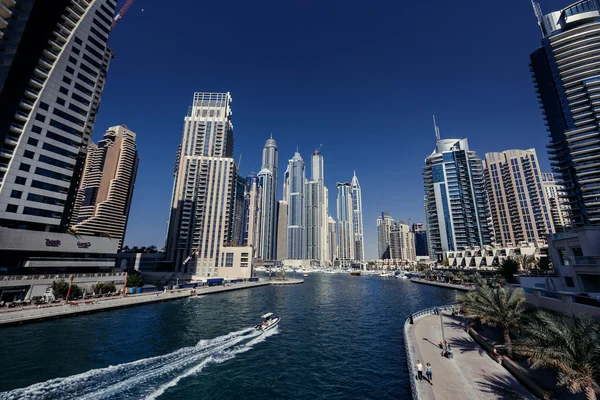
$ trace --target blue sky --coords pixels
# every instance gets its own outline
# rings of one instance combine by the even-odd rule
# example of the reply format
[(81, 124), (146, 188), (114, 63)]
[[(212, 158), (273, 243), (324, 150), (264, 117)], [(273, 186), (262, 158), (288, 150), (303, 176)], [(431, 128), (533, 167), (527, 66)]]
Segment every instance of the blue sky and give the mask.
[[(542, 166), (549, 171), (545, 146), (548, 142), (528, 67), (529, 54), (540, 46), (540, 34), (529, 0), (446, 2), (441, 0), (425, 2), (308, 0), (301, 2), (262, 1), (203, 2), (178, 0), (176, 6), (155, 0), (137, 0), (111, 34), (109, 41), (114, 53), (94, 133), (94, 141), (100, 139), (107, 127), (124, 123), (137, 134), (140, 162), (125, 243), (138, 246), (154, 244), (162, 248), (166, 233), (173, 179), (174, 156), (181, 137), (183, 119), (195, 91), (231, 92), (233, 99), (234, 149), (236, 160), (242, 155), (240, 174), (259, 171), (262, 148), (271, 131), (279, 146), (281, 173), (297, 147), (306, 161), (322, 142), (325, 161), (325, 180), (330, 192), (330, 212), (335, 219), (335, 182), (350, 180), (355, 169), (363, 190), (366, 257), (376, 258), (376, 217), (385, 209), (395, 218), (423, 222), (422, 166), (436, 144), (431, 115), (435, 113), (443, 138), (469, 138), (470, 147), (483, 158), (486, 152), (518, 148), (536, 148)], [(567, 6), (569, 1), (541, 0), (544, 13)]]

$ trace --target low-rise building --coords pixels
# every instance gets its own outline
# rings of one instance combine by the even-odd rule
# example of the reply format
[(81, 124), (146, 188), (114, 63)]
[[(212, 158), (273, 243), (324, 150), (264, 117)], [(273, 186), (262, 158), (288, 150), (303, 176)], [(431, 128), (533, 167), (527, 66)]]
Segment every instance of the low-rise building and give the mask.
[(482, 248), (478, 246), (471, 247), (467, 247), (463, 250), (457, 251), (446, 251), (443, 257), (448, 260), (448, 266), (452, 268), (477, 269), (497, 269), (505, 259), (517, 259), (523, 256), (534, 256), (536, 262), (542, 258), (547, 256), (547, 245), (541, 240), (536, 242), (523, 242), (516, 246), (485, 246)]

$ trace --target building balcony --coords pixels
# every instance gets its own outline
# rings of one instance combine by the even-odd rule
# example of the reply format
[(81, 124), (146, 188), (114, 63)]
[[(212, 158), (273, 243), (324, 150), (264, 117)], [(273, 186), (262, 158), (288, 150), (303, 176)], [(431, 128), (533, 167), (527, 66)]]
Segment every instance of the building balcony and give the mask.
[(28, 110), (32, 110), (33, 108), (33, 103), (27, 100), (22, 99), (19, 105), (19, 106), (24, 109)]
[(22, 125), (12, 123), (8, 131), (19, 134), (23, 133), (24, 126)]
[(32, 99), (37, 99), (38, 95), (39, 95), (39, 91), (28, 88), (25, 92), (25, 96)]

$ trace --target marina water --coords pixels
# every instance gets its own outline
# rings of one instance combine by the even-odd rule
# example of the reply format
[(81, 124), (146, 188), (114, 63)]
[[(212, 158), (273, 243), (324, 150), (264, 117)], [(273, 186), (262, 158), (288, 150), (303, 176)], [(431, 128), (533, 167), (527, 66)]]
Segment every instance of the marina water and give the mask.
[[(302, 285), (261, 287), (76, 317), (3, 329), (0, 344), (0, 399), (138, 399), (143, 398), (182, 399), (186, 398), (217, 399), (299, 398), (310, 399), (390, 398), (409, 399), (410, 390), (403, 338), (403, 325), (411, 312), (454, 301), (455, 291), (393, 278), (358, 277), (342, 274), (310, 274)], [(261, 335), (252, 328), (267, 311), (277, 312), (283, 318), (278, 327)]]

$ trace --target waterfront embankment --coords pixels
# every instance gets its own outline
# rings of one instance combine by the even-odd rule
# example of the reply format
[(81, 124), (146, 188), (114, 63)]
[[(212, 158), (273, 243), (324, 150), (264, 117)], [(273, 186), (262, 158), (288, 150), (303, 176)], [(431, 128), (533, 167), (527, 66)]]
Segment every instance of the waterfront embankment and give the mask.
[[(535, 399), (511, 374), (480, 347), (466, 331), (466, 318), (442, 310), (441, 315), (434, 313), (432, 308), (413, 314), (413, 325), (407, 320), (405, 326), (405, 340), (409, 373), (414, 400), (496, 399), (500, 398)], [(423, 373), (423, 380), (417, 380), (416, 360), (422, 361), (424, 372), (426, 363), (430, 363), (433, 375), (432, 383), (428, 382)], [(452, 349), (452, 358), (442, 357), (439, 343), (445, 339)]]
[(411, 278), (411, 282), (430, 285), (435, 286), (453, 289), (464, 291), (468, 291), (471, 290), (471, 287), (463, 285), (457, 284), (453, 284), (442, 282), (426, 280), (425, 279)]
[(73, 316), (122, 308), (180, 299), (192, 296), (199, 296), (229, 291), (252, 288), (270, 285), (287, 285), (303, 283), (303, 279), (269, 280), (262, 279), (257, 282), (244, 282), (215, 286), (202, 286), (192, 289), (179, 289), (143, 294), (130, 295), (126, 297), (112, 297), (74, 301), (64, 304), (40, 306), (31, 306), (7, 309), (0, 311), (0, 327)]

